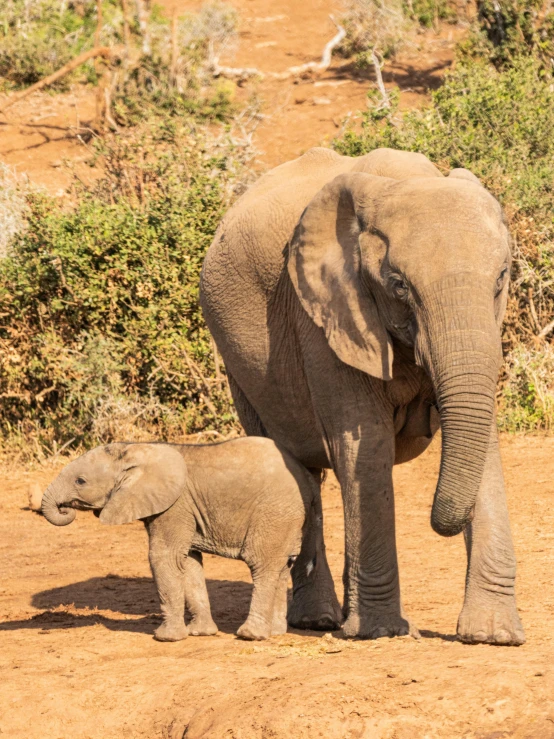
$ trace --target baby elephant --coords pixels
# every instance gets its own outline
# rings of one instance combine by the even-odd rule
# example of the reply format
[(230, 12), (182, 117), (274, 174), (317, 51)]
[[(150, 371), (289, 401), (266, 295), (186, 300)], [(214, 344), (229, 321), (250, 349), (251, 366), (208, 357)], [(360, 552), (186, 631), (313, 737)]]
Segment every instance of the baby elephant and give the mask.
[[(43, 494), (42, 511), (47, 520), (56, 525), (70, 524), (75, 518), (75, 510), (94, 510), (104, 524), (122, 524), (143, 518), (149, 537), (149, 558), (160, 600), (164, 621), (154, 634), (158, 640), (177, 641), (187, 636), (216, 634), (217, 628), (212, 619), (200, 551), (244, 560), (250, 568), (254, 587), (248, 618), (236, 633), (244, 639), (262, 639), (286, 632), (287, 590), (289, 567), (300, 552), (303, 534), (312, 543), (314, 554), (322, 525), (319, 486), (309, 472), (288, 453), (266, 438), (248, 437), (210, 445), (173, 445), (162, 443), (115, 443), (93, 449), (69, 464)], [(184, 621), (185, 602), (193, 617), (188, 629)]]

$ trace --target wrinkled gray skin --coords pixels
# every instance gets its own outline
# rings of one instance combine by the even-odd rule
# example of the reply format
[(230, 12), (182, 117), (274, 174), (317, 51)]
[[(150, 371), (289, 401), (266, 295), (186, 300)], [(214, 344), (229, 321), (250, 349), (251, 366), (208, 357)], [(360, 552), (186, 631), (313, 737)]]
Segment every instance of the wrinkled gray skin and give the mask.
[[(54, 525), (65, 525), (74, 521), (76, 509), (95, 511), (104, 524), (120, 524), (143, 518), (149, 535), (149, 557), (161, 604), (163, 623), (154, 634), (159, 641), (177, 641), (189, 635), (209, 635), (218, 632), (212, 619), (202, 564), (201, 551), (244, 560), (251, 570), (254, 587), (248, 619), (236, 632), (244, 639), (258, 640), (286, 632), (287, 592), (289, 565), (299, 556), (303, 534), (305, 539), (304, 551), (313, 555), (323, 547), (321, 505), (318, 485), (313, 476), (288, 453), (281, 450), (269, 439), (249, 437), (212, 445), (112, 444), (94, 449), (69, 464), (43, 494), (42, 513)], [(184, 620), (185, 601), (192, 615), (188, 630)]]
[[(442, 433), (441, 467), (431, 515), (432, 528), (445, 537), (465, 532), (468, 563), (465, 597), (457, 632), (464, 641), (520, 645), (525, 640), (514, 596), (515, 566), (494, 415), (494, 398), (501, 357), (500, 327), (506, 303), (510, 266), (509, 236), (500, 206), (469, 170), (453, 170), (447, 178), (423, 155), (382, 149), (359, 158), (342, 157), (326, 149), (312, 149), (300, 158), (272, 170), (258, 181), (226, 215), (206, 256), (201, 283), (203, 312), (226, 364), (237, 409), (247, 434), (270, 436), (309, 468), (333, 468), (341, 485), (345, 514), (344, 631), (348, 636), (375, 637), (416, 633), (402, 611), (396, 550), (392, 467), (420, 455), (441, 423)], [(288, 622), (298, 627), (333, 629), (341, 617), (322, 551), (310, 579), (298, 570)]]

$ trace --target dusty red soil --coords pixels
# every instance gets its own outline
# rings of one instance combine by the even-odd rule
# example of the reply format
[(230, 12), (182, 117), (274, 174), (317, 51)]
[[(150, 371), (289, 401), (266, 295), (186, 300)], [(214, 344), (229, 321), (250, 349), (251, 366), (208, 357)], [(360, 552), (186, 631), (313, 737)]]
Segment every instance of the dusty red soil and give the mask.
[[(3, 516), (0, 522), (0, 672), (0, 736), (17, 739), (122, 739), (126, 737), (208, 739), (412, 739), (422, 737), (451, 737), (550, 739), (554, 736), (554, 511), (553, 504), (554, 438), (503, 437), (502, 446), (518, 564), (518, 601), (528, 640), (521, 648), (464, 645), (455, 639), (456, 618), (462, 602), (465, 560), (462, 537), (443, 540), (430, 531), (429, 512), (438, 469), (439, 448), (436, 442), (422, 458), (396, 469), (398, 543), (405, 608), (422, 632), (421, 641), (405, 638), (352, 642), (311, 632), (296, 632), (255, 644), (237, 640), (233, 633), (246, 616), (251, 588), (244, 564), (207, 556), (206, 567), (214, 616), (221, 634), (166, 645), (153, 640), (152, 632), (160, 621), (156, 595), (148, 568), (146, 535), (140, 523), (114, 528), (103, 527), (91, 514), (80, 513), (73, 525), (59, 530), (26, 508), (28, 485), (35, 480), (44, 485), (57, 473), (54, 468), (32, 472), (14, 468), (3, 473)], [(339, 594), (343, 555), (342, 511), (337, 483), (329, 479), (324, 492), (326, 536), (331, 566)]]

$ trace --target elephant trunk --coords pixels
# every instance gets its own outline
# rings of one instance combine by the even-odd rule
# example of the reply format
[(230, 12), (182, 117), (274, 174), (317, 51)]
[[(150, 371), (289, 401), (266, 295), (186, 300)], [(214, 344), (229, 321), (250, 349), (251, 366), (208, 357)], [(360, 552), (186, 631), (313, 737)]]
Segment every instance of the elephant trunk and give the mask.
[(42, 500), (41, 509), (44, 516), (49, 522), (57, 526), (64, 526), (73, 522), (77, 513), (74, 509), (63, 507), (64, 500), (61, 495), (50, 485), (43, 496)]
[(431, 523), (434, 530), (444, 537), (459, 534), (471, 520), (484, 469), (494, 416), (495, 393), (501, 357), (501, 347), (490, 288), (477, 292), (483, 296), (476, 300), (476, 289), (462, 284), (445, 286), (434, 296), (429, 309), (426, 361), (433, 379), (441, 422), (442, 440), (441, 466), (431, 514)]

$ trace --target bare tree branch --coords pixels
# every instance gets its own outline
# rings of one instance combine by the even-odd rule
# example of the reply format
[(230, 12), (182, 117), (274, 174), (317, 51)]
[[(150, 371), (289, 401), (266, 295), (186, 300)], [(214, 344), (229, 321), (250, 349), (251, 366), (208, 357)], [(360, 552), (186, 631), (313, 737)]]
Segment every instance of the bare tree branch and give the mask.
[(382, 97), (382, 107), (390, 108), (390, 100), (387, 93), (383, 80), (381, 70), (381, 63), (374, 48), (371, 51), (371, 55), (375, 71), (377, 85)]
[(36, 91), (40, 90), (52, 84), (66, 75), (90, 59), (98, 57), (110, 58), (118, 50), (107, 47), (97, 47), (81, 54), (72, 60), (55, 72), (32, 85), (28, 88), (10, 97), (0, 109), (0, 113), (2, 113), (17, 102)]

